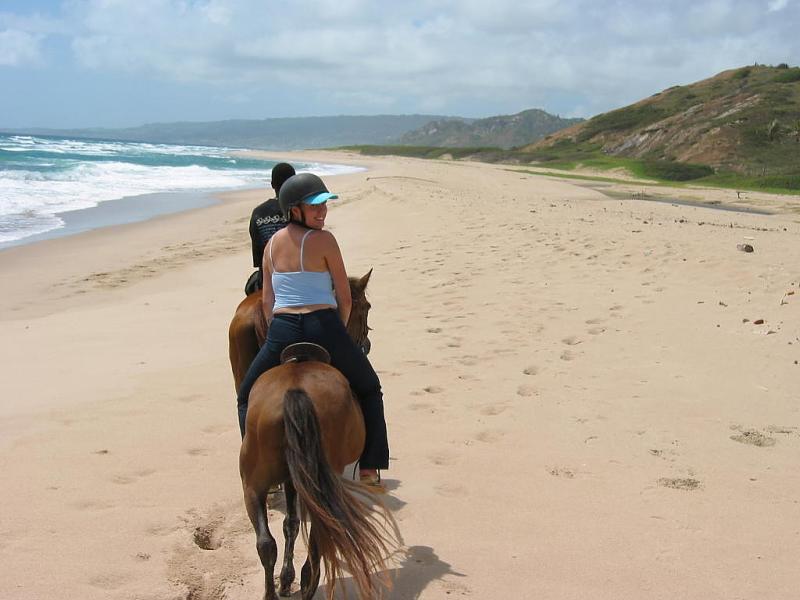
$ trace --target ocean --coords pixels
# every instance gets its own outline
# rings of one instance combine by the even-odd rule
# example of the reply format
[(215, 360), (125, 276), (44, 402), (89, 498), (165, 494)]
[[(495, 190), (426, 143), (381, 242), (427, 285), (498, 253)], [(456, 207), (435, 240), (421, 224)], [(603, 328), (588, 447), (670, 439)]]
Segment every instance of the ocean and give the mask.
[[(236, 189), (263, 187), (267, 199), (270, 170), (276, 163), (272, 161), (232, 156), (233, 149), (217, 147), (172, 145), (108, 141), (79, 140), (53, 137), (0, 134), (0, 249), (45, 238), (71, 234), (97, 227), (146, 219), (156, 215), (209, 205), (215, 202), (209, 193)], [(314, 163), (294, 163), (296, 170), (311, 171), (322, 176), (362, 170), (356, 167)]]

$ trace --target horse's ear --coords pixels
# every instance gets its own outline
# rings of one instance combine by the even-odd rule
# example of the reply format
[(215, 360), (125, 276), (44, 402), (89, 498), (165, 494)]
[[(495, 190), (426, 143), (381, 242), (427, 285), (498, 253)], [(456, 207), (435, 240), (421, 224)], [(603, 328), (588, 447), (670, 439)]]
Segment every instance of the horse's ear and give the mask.
[(373, 269), (372, 268), (358, 281), (358, 286), (361, 290), (365, 290), (366, 288), (372, 273)]

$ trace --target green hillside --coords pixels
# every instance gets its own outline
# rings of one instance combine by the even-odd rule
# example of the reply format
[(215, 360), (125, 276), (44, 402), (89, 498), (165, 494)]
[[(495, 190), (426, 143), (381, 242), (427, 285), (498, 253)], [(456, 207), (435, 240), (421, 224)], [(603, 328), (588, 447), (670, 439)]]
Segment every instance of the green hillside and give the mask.
[(452, 148), (465, 147), (497, 147), (506, 149), (530, 144), (550, 134), (580, 122), (583, 119), (565, 119), (538, 109), (531, 109), (512, 115), (504, 115), (475, 120), (450, 119), (433, 121), (420, 128), (403, 135), (399, 144), (415, 146), (448, 147)]
[(585, 122), (556, 133), (523, 149), (537, 159), (543, 166), (570, 167), (579, 163), (599, 167), (625, 166), (638, 174), (671, 181), (691, 180), (746, 187), (800, 190), (800, 69), (781, 65), (774, 67), (758, 65), (723, 72), (713, 77), (690, 85), (672, 87), (632, 105), (599, 115)]

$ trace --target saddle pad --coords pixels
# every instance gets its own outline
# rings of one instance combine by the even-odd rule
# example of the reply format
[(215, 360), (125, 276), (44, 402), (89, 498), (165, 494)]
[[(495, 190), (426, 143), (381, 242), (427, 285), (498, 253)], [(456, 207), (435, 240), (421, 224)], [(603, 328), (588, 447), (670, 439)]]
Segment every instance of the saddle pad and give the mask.
[(330, 364), (331, 360), (328, 351), (323, 347), (317, 344), (308, 342), (300, 342), (291, 344), (284, 349), (281, 354), (280, 359), (281, 364), (289, 362), (295, 362), (316, 361)]

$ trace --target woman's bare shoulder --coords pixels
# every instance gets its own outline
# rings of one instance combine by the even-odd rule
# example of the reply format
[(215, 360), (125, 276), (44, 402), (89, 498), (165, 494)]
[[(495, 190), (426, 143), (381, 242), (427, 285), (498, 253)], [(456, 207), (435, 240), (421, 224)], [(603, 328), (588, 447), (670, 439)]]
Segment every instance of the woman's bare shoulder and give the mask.
[(311, 237), (316, 239), (314, 241), (322, 246), (329, 247), (338, 246), (335, 236), (331, 232), (327, 230), (319, 230)]

